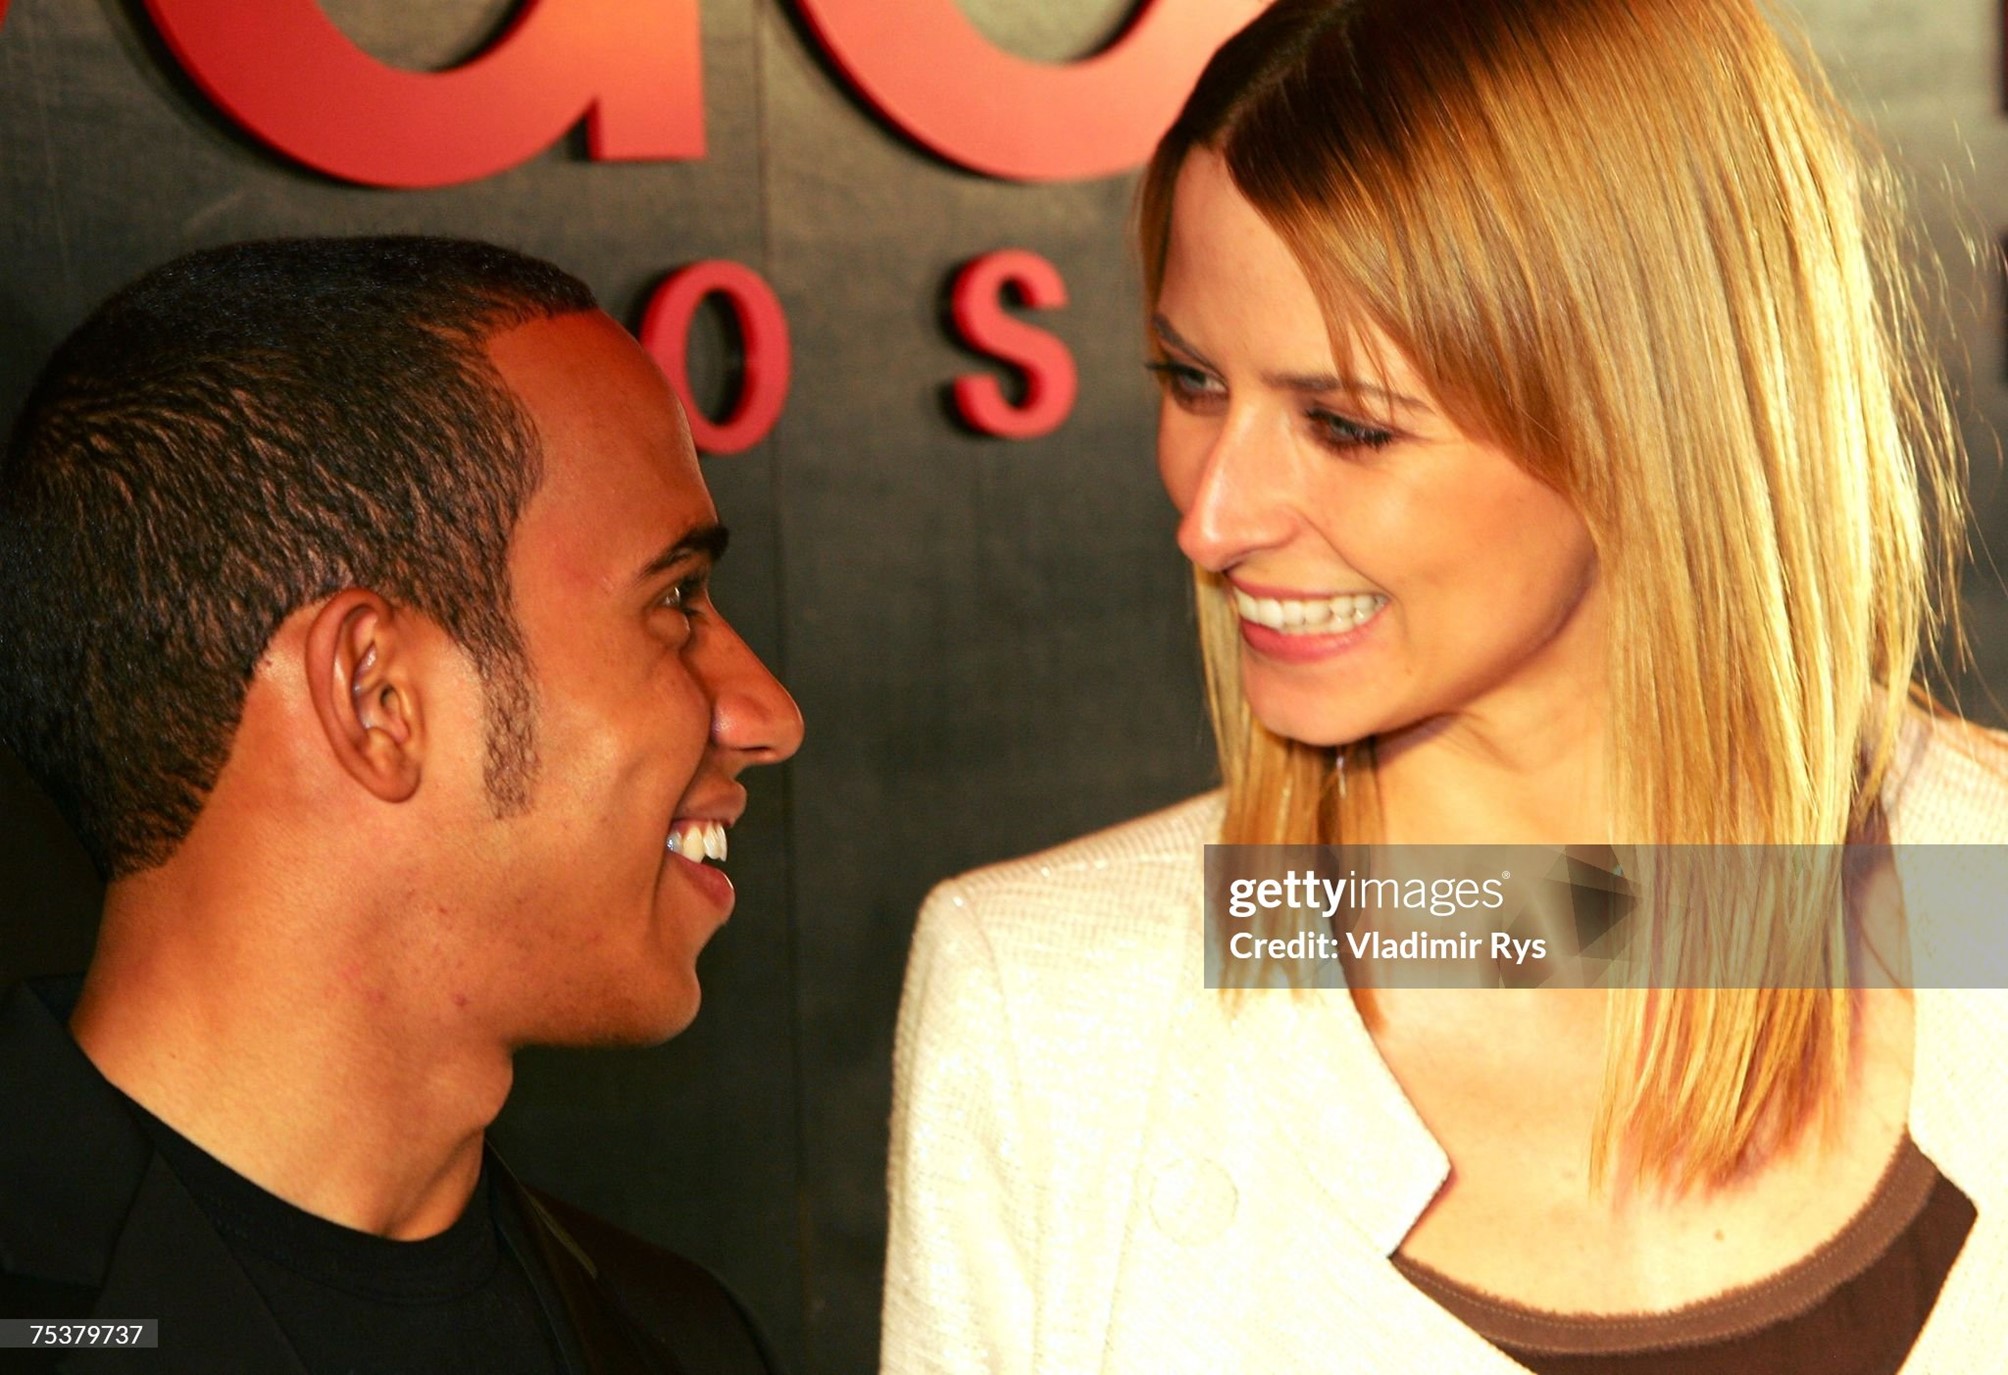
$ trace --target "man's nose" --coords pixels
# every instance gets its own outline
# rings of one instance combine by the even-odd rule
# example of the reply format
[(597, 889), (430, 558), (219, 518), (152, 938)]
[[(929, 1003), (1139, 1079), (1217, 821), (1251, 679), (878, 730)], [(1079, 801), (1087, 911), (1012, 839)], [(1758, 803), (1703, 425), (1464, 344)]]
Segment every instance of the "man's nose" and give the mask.
[(710, 677), (713, 694), (711, 737), (713, 745), (738, 755), (741, 765), (780, 763), (799, 749), (804, 735), (804, 720), (792, 696), (736, 632), (729, 632), (729, 643), (721, 644)]
[(1286, 543), (1295, 520), (1292, 498), (1296, 483), (1286, 443), (1258, 413), (1244, 416), (1231, 415), (1215, 434), (1203, 458), (1198, 482), (1182, 515), (1177, 535), (1179, 547), (1192, 562), (1213, 572), (1223, 571), (1254, 552)]

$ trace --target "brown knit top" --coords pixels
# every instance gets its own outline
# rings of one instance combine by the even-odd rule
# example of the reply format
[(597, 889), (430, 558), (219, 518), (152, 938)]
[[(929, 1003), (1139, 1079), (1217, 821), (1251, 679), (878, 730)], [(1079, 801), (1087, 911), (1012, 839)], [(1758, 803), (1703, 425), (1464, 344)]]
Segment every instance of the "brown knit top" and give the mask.
[(1919, 1334), (1976, 1217), (1974, 1205), (1905, 1136), (1869, 1201), (1838, 1234), (1809, 1256), (1765, 1280), (1665, 1313), (1634, 1315), (1558, 1315), (1509, 1302), (1457, 1282), (1397, 1254), (1391, 1262), (1412, 1284), (1515, 1360), (1541, 1375), (1884, 1375), (1898, 1370)]

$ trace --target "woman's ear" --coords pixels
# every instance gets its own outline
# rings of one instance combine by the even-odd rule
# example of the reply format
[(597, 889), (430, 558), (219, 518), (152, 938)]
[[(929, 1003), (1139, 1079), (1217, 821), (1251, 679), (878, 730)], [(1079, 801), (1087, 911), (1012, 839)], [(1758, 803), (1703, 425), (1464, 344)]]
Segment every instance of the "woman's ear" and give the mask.
[(331, 598), (314, 616), (306, 637), (306, 670), (312, 700), (329, 747), (346, 772), (382, 801), (403, 802), (416, 791), (421, 778), (424, 735), (413, 655), (403, 629), (403, 614), (376, 593), (350, 588)]

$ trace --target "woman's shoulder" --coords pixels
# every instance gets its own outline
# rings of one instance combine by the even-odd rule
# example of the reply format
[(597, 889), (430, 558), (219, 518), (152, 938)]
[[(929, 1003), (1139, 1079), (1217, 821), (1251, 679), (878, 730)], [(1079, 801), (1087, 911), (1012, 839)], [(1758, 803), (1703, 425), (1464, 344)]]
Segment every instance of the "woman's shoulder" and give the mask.
[(2008, 1009), (1995, 994), (1974, 998), (1971, 991), (2008, 989), (2008, 945), (2002, 941), (1999, 893), (2008, 888), (2008, 735), (1949, 715), (1916, 714), (1907, 724), (1885, 794), (1910, 930), (1910, 982), (1916, 988), (1966, 991), (1943, 1004), (1960, 1010), (1957, 1020), (1998, 1038)]
[(1886, 791), (1894, 839), (1904, 844), (2008, 844), (2008, 733), (1986, 728), (1955, 716), (1919, 712), (1906, 724)]
[(1055, 887), (1077, 892), (1083, 881), (1097, 883), (1089, 876), (1114, 870), (1133, 875), (1167, 867), (1196, 866), (1203, 860), (1203, 846), (1216, 839), (1223, 810), (1222, 795), (1216, 791), (1193, 797), (1163, 809), (1069, 841), (1038, 853), (981, 867), (945, 881), (944, 886), (972, 899), (1003, 892), (1018, 893)]
[(1180, 935), (1198, 922), (1205, 845), (1217, 839), (1223, 804), (1216, 791), (1027, 856), (989, 865), (943, 881), (931, 892), (923, 908), (916, 941), (980, 945), (999, 964), (1049, 968), (1132, 961), (1147, 949), (1177, 949)]

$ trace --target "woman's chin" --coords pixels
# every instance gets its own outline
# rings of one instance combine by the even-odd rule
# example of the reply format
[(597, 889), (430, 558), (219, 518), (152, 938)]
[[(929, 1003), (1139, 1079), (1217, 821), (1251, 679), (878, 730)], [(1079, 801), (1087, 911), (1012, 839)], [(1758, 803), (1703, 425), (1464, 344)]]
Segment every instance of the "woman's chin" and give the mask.
[(1329, 699), (1295, 688), (1267, 691), (1244, 679), (1244, 693), (1254, 718), (1272, 734), (1309, 746), (1331, 748), (1352, 744), (1384, 731), (1388, 717), (1383, 713), (1364, 711), (1355, 703), (1341, 707)]

